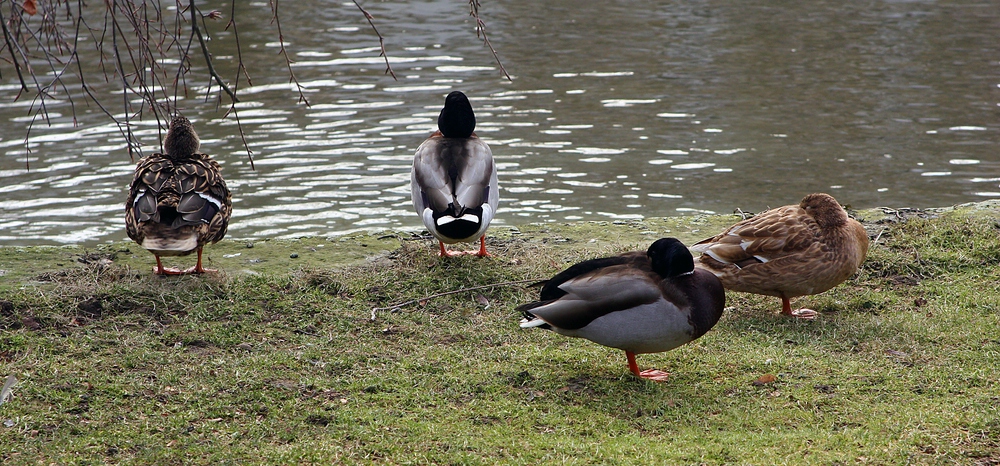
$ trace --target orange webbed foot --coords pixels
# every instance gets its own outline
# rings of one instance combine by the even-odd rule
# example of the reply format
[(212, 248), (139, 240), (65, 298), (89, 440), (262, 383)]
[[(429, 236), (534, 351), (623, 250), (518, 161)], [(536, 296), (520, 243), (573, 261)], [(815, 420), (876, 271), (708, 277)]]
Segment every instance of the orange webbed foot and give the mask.
[(811, 309), (805, 308), (794, 310), (787, 314), (794, 318), (802, 319), (807, 320), (814, 320), (819, 315), (817, 311)]
[(639, 373), (639, 377), (649, 380), (657, 382), (664, 382), (668, 380), (670, 374), (666, 372), (655, 369), (648, 369)]
[(183, 275), (189, 273), (187, 270), (181, 270), (175, 267), (171, 267), (153, 266), (152, 270), (155, 275)]
[(790, 305), (790, 301), (788, 298), (782, 297), (782, 309), (781, 314), (785, 316), (790, 317), (807, 320), (814, 320), (819, 314), (814, 310), (806, 308), (801, 308), (793, 311)]

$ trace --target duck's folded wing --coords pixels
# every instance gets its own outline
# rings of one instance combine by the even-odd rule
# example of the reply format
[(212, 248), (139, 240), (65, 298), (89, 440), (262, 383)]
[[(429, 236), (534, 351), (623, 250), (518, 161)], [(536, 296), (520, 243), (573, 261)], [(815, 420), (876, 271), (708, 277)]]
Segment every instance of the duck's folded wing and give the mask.
[(635, 267), (652, 270), (648, 267), (641, 267), (644, 263), (648, 265), (648, 260), (643, 252), (631, 252), (616, 256), (593, 259), (580, 262), (568, 268), (542, 283), (543, 287), (540, 292), (540, 300), (549, 301), (558, 299), (567, 293), (560, 286), (566, 282), (583, 276), (595, 274), (604, 268), (629, 264)]
[[(144, 158), (137, 165), (129, 190), (129, 195), (126, 201), (127, 229), (136, 229), (137, 235), (137, 223), (152, 220), (156, 221), (158, 198), (157, 194), (171, 178), (173, 165), (161, 155), (157, 153)], [(134, 233), (129, 231), (130, 236)]]
[(596, 273), (588, 274), (566, 281), (559, 286), (566, 294), (559, 298), (548, 302), (540, 302), (538, 306), (531, 308), (530, 313), (553, 326), (570, 330), (582, 328), (601, 316), (657, 301), (662, 295), (657, 283), (648, 273), (625, 266), (615, 266), (602, 269)]
[(429, 208), (436, 212), (444, 212), (453, 199), (449, 170), (444, 164), (439, 152), (443, 138), (431, 138), (424, 141), (418, 148), (414, 157), (412, 176), (412, 191), (415, 207), (418, 214), (422, 214), (423, 208)]
[(455, 186), (455, 198), (460, 205), (467, 208), (475, 208), (491, 202), (490, 196), (491, 190), (496, 184), (496, 170), (491, 151), (488, 145), (478, 137), (467, 139), (462, 147), (465, 157), (457, 160), (464, 160), (464, 164), (458, 166), (459, 170), (457, 174)]
[(691, 249), (705, 254), (722, 263), (739, 265), (741, 267), (757, 262), (765, 262), (809, 249), (813, 244), (818, 230), (815, 223), (808, 216), (800, 215), (790, 209), (777, 209), (736, 225), (721, 234), (695, 244)]

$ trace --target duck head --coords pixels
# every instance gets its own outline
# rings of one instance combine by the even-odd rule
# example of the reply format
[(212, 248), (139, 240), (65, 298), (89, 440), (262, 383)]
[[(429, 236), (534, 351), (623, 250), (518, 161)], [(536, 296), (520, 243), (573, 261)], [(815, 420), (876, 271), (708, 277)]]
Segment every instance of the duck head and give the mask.
[(169, 158), (174, 160), (186, 157), (199, 152), (200, 148), (200, 140), (190, 121), (181, 115), (177, 115), (171, 120), (167, 134), (164, 139), (163, 144), (165, 155)]
[(647, 250), (647, 256), (650, 260), (654, 272), (665, 278), (670, 278), (692, 273), (694, 269), (694, 264), (692, 255), (685, 245), (675, 238), (662, 238), (653, 243)]
[(476, 122), (475, 116), (470, 102), (465, 94), (459, 91), (453, 91), (446, 98), (445, 105), (439, 114), (438, 123), (438, 127), (445, 138), (467, 138), (471, 136), (475, 128)]
[(822, 228), (826, 229), (835, 228), (845, 224), (848, 220), (847, 213), (833, 197), (824, 193), (815, 193), (805, 196), (800, 203), (800, 207), (804, 209), (819, 225)]

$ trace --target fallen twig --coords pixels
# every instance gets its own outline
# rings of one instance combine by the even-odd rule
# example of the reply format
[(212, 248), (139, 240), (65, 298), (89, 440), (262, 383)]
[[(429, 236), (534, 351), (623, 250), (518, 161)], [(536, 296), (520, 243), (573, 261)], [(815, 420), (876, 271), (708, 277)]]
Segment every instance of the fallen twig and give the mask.
[(435, 294), (395, 304), (390, 306), (373, 308), (371, 310), (371, 316), (370, 318), (373, 322), (376, 318), (376, 313), (379, 311), (393, 310), (419, 302), (454, 294), (488, 288), (513, 285), (532, 282), (536, 282), (541, 281), (538, 279), (526, 279), (478, 286), (459, 289)]
[(872, 240), (871, 246), (873, 247), (877, 245), (882, 235), (886, 229), (886, 227), (883, 227), (879, 232), (874, 240), (873, 242)]

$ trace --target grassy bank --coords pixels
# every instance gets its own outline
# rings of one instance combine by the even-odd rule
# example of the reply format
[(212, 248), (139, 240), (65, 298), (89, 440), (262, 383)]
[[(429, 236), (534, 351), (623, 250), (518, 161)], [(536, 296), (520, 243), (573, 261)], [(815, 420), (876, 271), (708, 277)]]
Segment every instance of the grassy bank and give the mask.
[[(487, 287), (424, 300), (435, 293), (547, 277), (577, 260), (645, 247), (657, 237), (673, 235), (687, 242), (706, 237), (738, 218), (729, 216), (497, 228), (489, 244), (494, 258), (437, 259), (431, 240), (398, 235), (276, 241), (226, 241), (208, 249), (209, 265), (223, 271), (211, 277), (153, 277), (151, 255), (127, 242), (93, 248), (0, 248), (0, 378), (12, 373), (20, 380), (10, 401), (0, 406), (0, 459), (3, 464), (326, 464), (337, 463), (804, 464), (1000, 464), (1000, 229), (997, 210), (980, 207), (935, 212), (860, 212), (875, 242), (861, 273), (832, 291), (794, 302), (822, 311), (812, 322), (777, 317), (778, 299), (729, 292), (727, 313), (715, 328), (696, 342), (667, 353), (639, 356), (640, 367), (669, 370), (673, 379), (657, 385), (630, 376), (622, 352), (542, 331), (518, 329), (514, 308), (538, 292), (518, 285)], [(410, 300), (417, 302), (394, 310), (391, 305)]]

